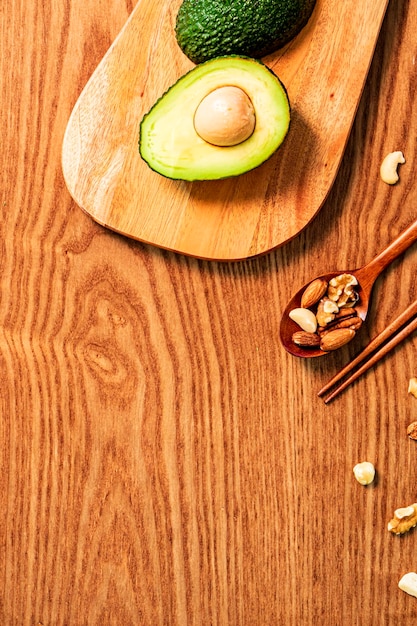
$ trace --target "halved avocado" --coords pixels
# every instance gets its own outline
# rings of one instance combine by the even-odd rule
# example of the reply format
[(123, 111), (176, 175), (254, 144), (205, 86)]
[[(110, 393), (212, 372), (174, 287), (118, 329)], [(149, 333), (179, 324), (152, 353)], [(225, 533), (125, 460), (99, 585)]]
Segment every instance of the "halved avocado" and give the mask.
[[(273, 154), (285, 139), (290, 123), (290, 106), (285, 87), (276, 75), (260, 61), (245, 57), (230, 56), (212, 59), (194, 68), (182, 77), (161, 97), (143, 118), (140, 125), (139, 152), (142, 157), (153, 170), (168, 178), (192, 181), (220, 179), (239, 175), (259, 166)], [(219, 88), (231, 86), (236, 87), (244, 92), (253, 106), (255, 117), (255, 126), (250, 136), (236, 145), (220, 146), (203, 139), (196, 130), (194, 122), (196, 111), (207, 96)]]

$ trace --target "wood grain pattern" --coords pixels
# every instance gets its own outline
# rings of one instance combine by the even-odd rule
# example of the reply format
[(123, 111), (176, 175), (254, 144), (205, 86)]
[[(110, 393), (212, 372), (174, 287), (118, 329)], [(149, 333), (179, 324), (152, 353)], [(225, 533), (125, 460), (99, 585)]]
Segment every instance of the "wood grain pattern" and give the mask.
[(262, 166), (241, 176), (220, 181), (197, 181), (193, 183), (169, 180), (152, 171), (140, 157), (138, 149), (138, 136), (140, 120), (167, 89), (194, 66), (183, 54), (176, 42), (174, 31), (176, 14), (182, 0), (159, 2), (153, 0), (140, 0), (125, 26), (91, 77), (75, 105), (65, 134), (63, 150), (63, 172), (70, 192), (79, 205), (97, 221), (122, 234), (175, 251), (206, 259), (237, 260), (264, 253), (296, 236), (311, 220), (320, 209), (335, 178), (352, 124), (388, 0), (380, 0), (370, 3), (344, 2), (334, 11), (332, 2), (319, 0), (307, 25), (298, 36), (283, 49), (263, 60), (279, 77), (287, 89), (291, 108), (291, 128), (281, 148)]
[[(71, 201), (61, 173), (61, 147), (67, 119), (83, 86), (134, 8), (132, 2), (83, 0), (19, 2), (4, 0), (0, 8), (2, 35), (0, 39), (1, 149), (0, 450), (0, 617), (5, 626), (195, 626), (275, 626), (279, 624), (314, 626), (414, 626), (417, 618), (417, 602), (396, 587), (403, 573), (417, 569), (416, 532), (393, 538), (385, 528), (395, 508), (416, 501), (416, 446), (406, 435), (407, 424), (417, 419), (417, 400), (406, 393), (410, 376), (417, 375), (415, 335), (327, 407), (315, 394), (347, 360), (415, 298), (416, 245), (395, 262), (377, 282), (368, 321), (355, 344), (328, 358), (309, 362), (289, 356), (279, 343), (278, 328), (283, 308), (296, 287), (333, 266), (361, 267), (415, 218), (416, 122), (415, 118), (417, 5), (404, 0), (389, 4), (366, 85), (335, 185), (319, 214), (295, 240), (263, 257), (227, 264), (192, 259), (124, 238), (101, 227)], [(379, 165), (387, 152), (401, 148), (406, 156), (398, 185), (390, 188), (379, 179)], [(375, 463), (378, 481), (368, 489), (357, 484), (351, 471), (355, 463), (366, 459)]]

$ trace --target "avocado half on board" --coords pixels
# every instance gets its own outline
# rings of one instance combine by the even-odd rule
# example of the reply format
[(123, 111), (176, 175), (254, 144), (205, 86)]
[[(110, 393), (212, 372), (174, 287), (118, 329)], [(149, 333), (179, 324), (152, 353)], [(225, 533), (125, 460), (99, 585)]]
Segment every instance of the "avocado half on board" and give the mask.
[(153, 106), (140, 122), (139, 147), (140, 155), (151, 168), (165, 177), (189, 181), (218, 179), (237, 176), (258, 167), (278, 149), (287, 134), (290, 123), (290, 106), (286, 90), (279, 78), (262, 62), (252, 58), (231, 55), (215, 58), (198, 65), (180, 78)]

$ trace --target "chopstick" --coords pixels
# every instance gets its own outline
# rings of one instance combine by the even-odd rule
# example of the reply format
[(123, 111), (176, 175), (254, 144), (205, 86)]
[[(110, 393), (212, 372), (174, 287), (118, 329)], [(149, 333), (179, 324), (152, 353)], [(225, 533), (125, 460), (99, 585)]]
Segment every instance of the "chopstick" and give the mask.
[[(362, 363), (364, 364), (352, 374), (342, 383), (333, 390), (329, 395), (323, 399), (326, 404), (332, 400), (347, 387), (356, 380), (415, 330), (417, 329), (417, 299), (401, 314), (394, 320), (364, 348), (364, 350), (341, 370), (318, 392), (318, 396), (321, 397), (355, 368)], [(371, 358), (363, 363), (369, 356)]]

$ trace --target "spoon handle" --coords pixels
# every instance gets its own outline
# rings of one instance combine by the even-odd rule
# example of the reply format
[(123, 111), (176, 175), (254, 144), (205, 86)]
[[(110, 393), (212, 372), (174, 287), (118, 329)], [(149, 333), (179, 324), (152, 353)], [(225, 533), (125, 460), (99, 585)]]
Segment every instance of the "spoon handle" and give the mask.
[[(417, 220), (416, 220), (406, 229), (385, 249), (381, 252), (363, 268), (366, 281), (371, 285), (382, 271), (392, 262), (413, 244), (417, 239)], [(363, 288), (365, 285), (361, 284)]]

